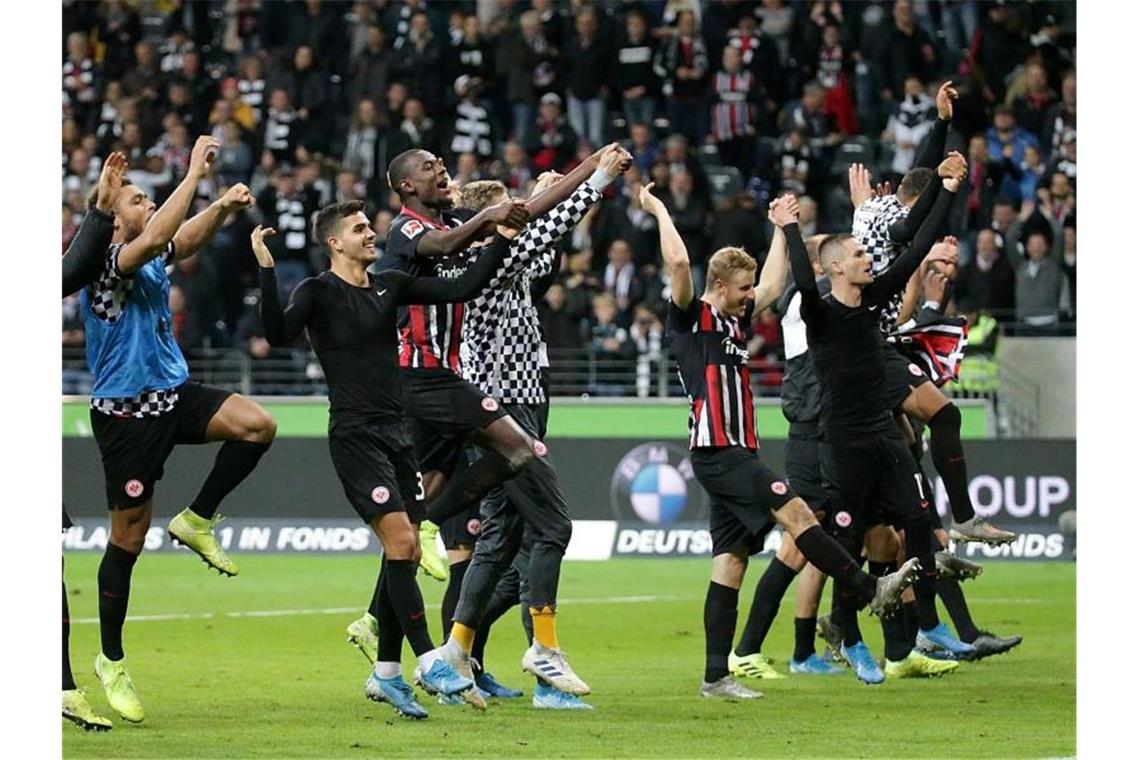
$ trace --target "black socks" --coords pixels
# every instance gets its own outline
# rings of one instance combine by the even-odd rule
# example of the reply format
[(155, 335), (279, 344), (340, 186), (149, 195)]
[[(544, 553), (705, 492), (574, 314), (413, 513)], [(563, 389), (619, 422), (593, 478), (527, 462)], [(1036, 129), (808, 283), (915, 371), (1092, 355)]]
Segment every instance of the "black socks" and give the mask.
[[(907, 639), (905, 622), (900, 614), (879, 617), (885, 644), (884, 653), (887, 660), (900, 661), (906, 658), (914, 644), (914, 639)], [(882, 577), (897, 570), (897, 563), (869, 561), (868, 566), (869, 572), (876, 577)]]
[(269, 448), (271, 444), (242, 441), (226, 441), (219, 450), (214, 465), (195, 500), (190, 506), (191, 511), (206, 519), (212, 519), (222, 499), (238, 486), (253, 470), (260, 459)]
[(797, 573), (777, 558), (773, 558), (756, 586), (752, 603), (745, 627), (735, 651), (737, 655), (743, 656), (759, 652), (770, 628), (778, 612), (781, 600)]
[(981, 634), (972, 619), (959, 581), (938, 579), (935, 584), (936, 592), (943, 602), (948, 612), (961, 640), (967, 643), (971, 643)]
[(802, 533), (794, 540), (797, 546), (806, 558), (822, 572), (854, 590), (864, 603), (874, 598), (876, 591), (875, 579), (860, 570), (858, 561), (817, 524)]
[(795, 641), (793, 657), (797, 662), (802, 662), (815, 653), (814, 638), (817, 621), (816, 617), (806, 618), (796, 617), (794, 621), (794, 627)]
[(417, 563), (413, 560), (403, 560), (385, 559), (383, 571), (387, 594), (402, 630), (416, 656), (420, 656), (434, 648), (428, 629), (422, 596), (416, 581)]
[(737, 619), (737, 606), (739, 590), (710, 581), (706, 597), (704, 611), (704, 624), (706, 639), (706, 661), (704, 682), (712, 683), (728, 675), (728, 656), (731, 650)]
[(942, 478), (955, 522), (961, 523), (973, 518), (975, 514), (969, 495), (967, 469), (960, 434), (961, 416), (957, 407), (952, 403), (948, 403), (933, 416), (929, 423), (931, 435), (931, 455), (935, 468)]
[[(937, 572), (930, 544), (930, 519), (927, 513), (921, 513), (908, 520), (905, 525), (906, 557), (917, 557), (922, 567), (918, 580), (914, 584), (917, 607), (918, 622), (921, 629), (928, 630), (939, 624), (935, 600), (935, 583)], [(933, 503), (926, 509), (934, 509)]]
[(122, 630), (127, 610), (131, 575), (138, 556), (109, 542), (98, 570), (99, 610), (102, 652), (109, 660), (121, 660), (124, 656), (122, 644)]
[(401, 662), (401, 655), (404, 636), (399, 619), (388, 595), (385, 572), (386, 560), (381, 562), (381, 571), (378, 577), (374, 595), (369, 609), (378, 622), (378, 633), (379, 637), (377, 662), (397, 663)]

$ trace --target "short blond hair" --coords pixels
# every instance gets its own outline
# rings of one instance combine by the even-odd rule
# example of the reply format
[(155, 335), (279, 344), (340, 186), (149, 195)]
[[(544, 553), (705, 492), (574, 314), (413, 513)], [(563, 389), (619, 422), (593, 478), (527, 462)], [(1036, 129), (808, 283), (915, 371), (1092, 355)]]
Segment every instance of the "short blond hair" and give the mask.
[(496, 180), (483, 180), (470, 182), (461, 189), (459, 207), (476, 211), (480, 211), (488, 205), (492, 199), (501, 194), (507, 194), (507, 189), (504, 183)]
[(716, 281), (720, 280), (727, 283), (734, 272), (738, 270), (745, 270), (754, 274), (757, 268), (757, 261), (742, 248), (734, 246), (727, 246), (716, 251), (710, 259), (707, 266), (706, 289), (711, 288)]

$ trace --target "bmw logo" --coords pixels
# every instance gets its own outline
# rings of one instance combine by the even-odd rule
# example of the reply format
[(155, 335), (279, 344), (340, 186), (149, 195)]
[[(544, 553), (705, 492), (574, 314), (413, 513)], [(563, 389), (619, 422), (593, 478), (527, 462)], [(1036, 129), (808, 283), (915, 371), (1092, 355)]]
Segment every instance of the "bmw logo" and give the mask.
[(648, 443), (637, 447), (623, 457), (615, 470), (611, 484), (611, 500), (614, 511), (619, 520), (637, 520), (654, 525), (663, 525), (675, 522), (684, 517), (688, 522), (704, 518), (702, 493), (693, 473), (687, 450), (670, 444), (660, 443)]

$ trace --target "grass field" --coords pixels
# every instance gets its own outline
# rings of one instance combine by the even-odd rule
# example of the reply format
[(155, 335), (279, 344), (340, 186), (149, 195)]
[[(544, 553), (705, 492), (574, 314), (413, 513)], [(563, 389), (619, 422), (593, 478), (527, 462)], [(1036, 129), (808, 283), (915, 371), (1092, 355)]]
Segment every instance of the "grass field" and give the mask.
[[(567, 563), (562, 576), (559, 634), (576, 669), (592, 686), (592, 713), (538, 712), (525, 700), (501, 701), (480, 715), (467, 707), (442, 707), (421, 696), (432, 717), (419, 723), (397, 719), (389, 707), (364, 700), (361, 687), (369, 669), (363, 657), (345, 642), (344, 628), (370, 596), (377, 564), (371, 557), (237, 556), (243, 574), (231, 580), (210, 574), (195, 559), (179, 554), (145, 556), (136, 567), (130, 614), (160, 618), (126, 623), (125, 642), (131, 672), (148, 714), (138, 727), (118, 720), (109, 734), (86, 733), (63, 721), (66, 757), (556, 757), (681, 756), (1039, 757), (1075, 755), (1075, 565), (990, 563), (981, 579), (966, 584), (976, 622), (1003, 634), (1022, 633), (1026, 642), (1012, 653), (963, 667), (943, 680), (891, 682), (868, 688), (849, 675), (823, 679), (795, 676), (779, 681), (752, 682), (767, 698), (742, 704), (696, 698), (703, 663), (702, 604), (708, 560), (617, 560), (601, 563)], [(70, 554), (65, 573), (71, 600), (73, 669), (99, 711), (112, 715), (91, 669), (98, 648), (96, 554)], [(525, 644), (513, 611), (499, 623), (489, 648), (486, 666), (507, 684), (529, 688), (517, 665)], [(784, 673), (792, 642), (790, 593), (765, 647)], [(438, 606), (444, 585), (421, 576), (434, 636), (439, 635)], [(756, 562), (742, 595), (740, 627), (763, 563)], [(878, 625), (864, 619), (863, 629), (876, 655), (882, 652)], [(405, 659), (405, 676), (411, 678), (410, 652)]]

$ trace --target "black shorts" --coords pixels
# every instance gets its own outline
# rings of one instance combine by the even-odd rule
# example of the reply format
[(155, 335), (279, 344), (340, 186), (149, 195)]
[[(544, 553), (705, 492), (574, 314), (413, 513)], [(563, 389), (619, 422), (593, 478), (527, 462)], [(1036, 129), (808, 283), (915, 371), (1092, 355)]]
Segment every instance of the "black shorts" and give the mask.
[(369, 424), (361, 421), (331, 425), (328, 440), (333, 464), (348, 500), (363, 521), (370, 524), (375, 518), (392, 512), (405, 511), (411, 523), (421, 523), (426, 517), (423, 498), (423, 487), (407, 423)]
[(206, 427), (228, 397), (234, 395), (231, 391), (190, 381), (178, 387), (178, 399), (171, 411), (156, 417), (119, 417), (91, 410), (90, 415), (93, 433), (100, 450), (104, 470), (108, 508), (112, 510), (137, 507), (152, 499), (154, 487), (163, 475), (165, 462), (175, 445), (194, 445), (206, 443)]
[(833, 480), (835, 475), (831, 473), (830, 454), (822, 432), (818, 425), (805, 423), (791, 423), (785, 447), (785, 467), (788, 483), (797, 494), (803, 498), (824, 525), (831, 511), (832, 501), (831, 484), (825, 474), (825, 469)]
[(898, 409), (909, 395), (913, 389), (927, 382), (931, 382), (930, 378), (920, 366), (912, 361), (892, 345), (883, 341), (882, 348), (885, 370), (885, 391), (888, 408), (892, 410)]
[(719, 448), (699, 448), (691, 451), (691, 462), (698, 481), (710, 496), (710, 532), (712, 537), (714, 556), (744, 548), (749, 555), (762, 549), (764, 539), (772, 526), (772, 513), (798, 495), (788, 484), (760, 460), (755, 451), (742, 447), (723, 447)]
[(830, 440), (836, 468), (841, 501), (832, 518), (835, 535), (850, 534), (859, 546), (865, 529), (878, 524), (888, 524), (900, 529), (917, 516), (928, 517), (928, 511), (935, 511), (932, 503), (925, 497), (919, 470), (898, 429), (892, 426), (884, 431), (869, 433), (856, 437)]
[[(477, 501), (468, 505), (466, 509), (450, 517), (440, 525), (440, 535), (443, 541), (445, 548), (451, 550), (463, 546), (473, 547), (481, 534), (482, 523), (480, 512), (481, 503)], [(477, 457), (478, 453), (471, 448), (465, 449), (458, 465), (448, 475), (449, 480), (455, 478), (467, 467), (471, 457)]]
[(450, 472), (454, 469), (462, 455), (462, 450), (469, 436), (507, 415), (499, 402), (448, 369), (401, 369), (401, 378), (404, 385), (404, 414), (413, 421), (416, 453), (420, 465), (424, 471)]

